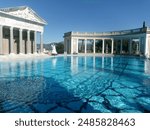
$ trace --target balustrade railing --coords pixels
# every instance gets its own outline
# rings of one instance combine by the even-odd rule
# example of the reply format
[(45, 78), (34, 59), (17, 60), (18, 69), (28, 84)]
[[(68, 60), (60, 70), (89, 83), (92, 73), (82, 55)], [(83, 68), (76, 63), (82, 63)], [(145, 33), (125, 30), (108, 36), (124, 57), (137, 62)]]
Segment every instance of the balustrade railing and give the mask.
[(150, 28), (136, 28), (138, 29), (124, 30), (119, 31), (105, 32), (71, 32), (65, 33), (64, 37), (65, 36), (73, 35), (77, 36), (75, 35), (80, 36), (104, 36), (119, 35), (125, 35), (130, 34), (141, 33), (145, 33), (148, 29), (150, 32)]

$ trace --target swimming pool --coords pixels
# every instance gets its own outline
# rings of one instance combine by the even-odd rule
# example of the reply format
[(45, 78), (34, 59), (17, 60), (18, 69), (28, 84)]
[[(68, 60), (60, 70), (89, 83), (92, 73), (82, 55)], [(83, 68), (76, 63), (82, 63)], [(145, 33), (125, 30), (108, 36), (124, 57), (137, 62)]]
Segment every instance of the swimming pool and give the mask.
[(112, 113), (121, 112), (121, 113), (128, 112), (150, 112), (150, 61), (139, 57), (123, 56), (106, 57), (90, 56), (69, 56), (67, 57), (54, 57), (43, 59), (34, 59), (6, 62), (0, 62), (0, 112), (11, 112), (9, 113), (18, 112), (47, 112), (53, 113), (56, 112), (109, 112), (114, 112)]

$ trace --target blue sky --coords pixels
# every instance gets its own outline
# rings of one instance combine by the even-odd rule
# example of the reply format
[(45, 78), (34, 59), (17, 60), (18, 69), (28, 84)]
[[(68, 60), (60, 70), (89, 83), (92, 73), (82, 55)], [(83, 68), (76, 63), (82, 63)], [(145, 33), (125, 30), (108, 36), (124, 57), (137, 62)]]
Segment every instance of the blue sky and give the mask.
[(0, 0), (0, 8), (25, 5), (30, 7), (36, 12), (44, 19), (48, 22), (48, 25), (45, 27), (44, 40), (45, 43), (63, 41), (63, 34), (66, 32), (70, 31), (91, 32), (97, 32), (110, 31), (121, 30), (126, 29), (137, 28), (142, 26), (143, 21), (146, 21), (146, 25), (150, 27), (150, 0)]

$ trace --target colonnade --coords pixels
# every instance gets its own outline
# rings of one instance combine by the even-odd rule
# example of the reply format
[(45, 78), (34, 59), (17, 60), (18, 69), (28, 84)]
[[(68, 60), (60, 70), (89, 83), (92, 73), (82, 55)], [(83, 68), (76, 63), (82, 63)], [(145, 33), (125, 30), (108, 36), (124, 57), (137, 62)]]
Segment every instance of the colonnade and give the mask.
[[(102, 40), (102, 54), (105, 54), (105, 48), (106, 50), (105, 44), (105, 40), (111, 40), (111, 54), (113, 54), (114, 48), (114, 39), (112, 38), (110, 39), (76, 39), (76, 41), (75, 43), (72, 39), (71, 42), (72, 40), (71, 45), (71, 50), (70, 50), (72, 55), (74, 53), (79, 53), (79, 40), (82, 40), (84, 44), (84, 52), (86, 55), (87, 51), (87, 40), (93, 40), (93, 52), (95, 55), (96, 51), (96, 48), (95, 50), (96, 46), (95, 43), (96, 45), (96, 40)], [(73, 45), (76, 45), (76, 48), (74, 48), (75, 46)], [(67, 49), (68, 47), (65, 48)], [(65, 45), (67, 46), (69, 45)]]
[[(9, 26), (4, 26), (0, 25), (0, 54), (4, 54), (4, 50), (2, 49), (4, 49), (3, 44), (4, 46), (3, 40), (4, 34), (4, 30), (6, 27), (9, 31), (8, 37), (9, 43), (8, 42), (9, 49), (8, 47), (9, 51), (9, 54), (13, 54), (15, 53), (14, 48), (14, 30), (20, 31), (19, 32), (19, 50), (18, 54), (20, 54), (27, 53), (25, 54), (33, 53), (37, 53), (37, 44), (36, 42), (37, 38), (37, 34), (38, 32), (34, 30), (29, 30), (21, 28), (14, 28), (13, 26), (7, 27)], [(40, 52), (43, 52), (43, 32), (40, 32)], [(33, 44), (31, 44), (31, 32), (32, 32), (34, 36), (32, 37), (34, 37), (33, 40)], [(24, 44), (25, 44), (27, 45), (23, 45), (23, 40), (23, 38), (26, 33), (26, 37), (25, 41), (26, 41)], [(25, 46), (27, 47), (24, 47)]]
[[(144, 37), (123, 37), (121, 38), (92, 38), (94, 39), (86, 38), (77, 38), (65, 39), (65, 51), (69, 54), (80, 53), (84, 53), (86, 54), (90, 52), (87, 52), (87, 46), (88, 40), (91, 40), (92, 52), (94, 54), (100, 52), (96, 52), (96, 45), (97, 41), (102, 41), (100, 42), (101, 46), (101, 52), (99, 53), (105, 54), (110, 53), (111, 54), (120, 53), (118, 54), (123, 54), (127, 53), (129, 54), (133, 54), (133, 47), (134, 49), (134, 53), (137, 54), (144, 53), (144, 46), (141, 47), (142, 44), (144, 44), (144, 41), (142, 41), (142, 38), (144, 39)], [(79, 52), (79, 44), (82, 44), (83, 48), (82, 52)], [(125, 45), (127, 49), (127, 52), (125, 52)], [(133, 46), (134, 44), (134, 48)], [(108, 41), (110, 42), (107, 42)], [(109, 49), (109, 52), (108, 51)]]

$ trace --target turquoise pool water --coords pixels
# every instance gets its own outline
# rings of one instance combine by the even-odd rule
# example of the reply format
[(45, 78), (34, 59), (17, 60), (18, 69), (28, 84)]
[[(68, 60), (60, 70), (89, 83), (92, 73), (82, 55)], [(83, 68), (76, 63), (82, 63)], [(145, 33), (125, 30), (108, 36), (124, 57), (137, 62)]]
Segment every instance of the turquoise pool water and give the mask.
[(121, 56), (109, 57), (98, 57), (94, 56), (88, 57), (80, 56), (68, 57), (55, 57), (39, 60), (38, 59), (17, 61), (4, 62), (0, 62), (0, 112), (67, 112), (114, 112), (112, 113), (121, 112), (121, 113), (128, 112), (150, 112), (150, 61), (142, 58), (136, 57)]

